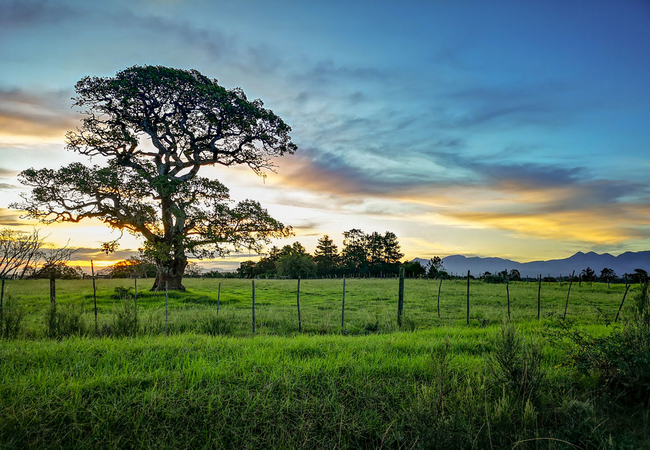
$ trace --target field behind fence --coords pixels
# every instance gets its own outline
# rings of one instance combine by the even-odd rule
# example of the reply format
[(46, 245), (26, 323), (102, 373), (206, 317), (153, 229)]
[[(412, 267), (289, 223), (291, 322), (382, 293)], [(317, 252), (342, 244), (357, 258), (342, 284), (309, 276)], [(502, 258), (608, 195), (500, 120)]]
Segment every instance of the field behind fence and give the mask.
[[(135, 297), (135, 279), (97, 279), (97, 333), (110, 335), (124, 311), (136, 312), (137, 318), (136, 332), (147, 334), (193, 332), (242, 336), (253, 334), (252, 280), (187, 278), (184, 282), (188, 292), (169, 292), (167, 310), (165, 292), (149, 293), (153, 280), (137, 279), (138, 293)], [(345, 287), (345, 313), (342, 327), (343, 279), (307, 279), (300, 282), (300, 325), (297, 306), (298, 280), (255, 280), (255, 333), (286, 335), (301, 332), (316, 334), (344, 333), (357, 334), (398, 331), (398, 279), (347, 279)], [(442, 326), (465, 325), (467, 318), (467, 280), (443, 280), (407, 279), (405, 283), (402, 330), (411, 330)], [(470, 326), (481, 326), (501, 322), (508, 314), (508, 294), (510, 301), (510, 317), (513, 322), (537, 321), (538, 315), (538, 281), (519, 281), (508, 284), (489, 284), (479, 280), (470, 280)], [(603, 283), (574, 283), (571, 288), (566, 319), (585, 325), (613, 322), (626, 289), (624, 285), (607, 285)], [(50, 306), (50, 280), (12, 280), (6, 282), (5, 299), (24, 310), (24, 330), (27, 335), (36, 337), (44, 332), (46, 314)], [(89, 335), (95, 332), (94, 301), (92, 279), (80, 280), (56, 280), (56, 310), (79, 313)], [(563, 318), (570, 284), (542, 283), (540, 294), (541, 321)], [(438, 293), (440, 287), (440, 317), (438, 317)], [(621, 310), (623, 318), (629, 304)]]

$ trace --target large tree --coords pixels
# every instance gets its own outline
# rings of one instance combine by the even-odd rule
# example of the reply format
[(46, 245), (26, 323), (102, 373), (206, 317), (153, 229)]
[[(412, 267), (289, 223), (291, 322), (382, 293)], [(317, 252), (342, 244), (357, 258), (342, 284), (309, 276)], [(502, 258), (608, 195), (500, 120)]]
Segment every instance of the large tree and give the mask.
[[(96, 218), (114, 228), (131, 232), (144, 238), (146, 255), (156, 262), (158, 270), (153, 289), (183, 289), (182, 280), (189, 253), (200, 258), (222, 256), (235, 247), (258, 250), (273, 237), (287, 236), (291, 229), (271, 217), (256, 201), (248, 200), (233, 205), (226, 186), (215, 180), (197, 176), (201, 167), (213, 165), (229, 166), (245, 164), (261, 175), (272, 166), (271, 158), (296, 151), (289, 134), (292, 129), (258, 100), (249, 101), (240, 88), (227, 90), (211, 79), (194, 70), (182, 70), (157, 66), (135, 66), (117, 73), (115, 77), (85, 77), (76, 84), (74, 106), (81, 108), (85, 116), (78, 131), (67, 133), (67, 148), (82, 155), (105, 158), (105, 164), (88, 166), (76, 162), (60, 169), (27, 169), (20, 174), (20, 181), (34, 189), (23, 203), (13, 206), (27, 211), (27, 216), (46, 222), (77, 222), (86, 218)], [(106, 243), (106, 250), (114, 249), (115, 243)]]

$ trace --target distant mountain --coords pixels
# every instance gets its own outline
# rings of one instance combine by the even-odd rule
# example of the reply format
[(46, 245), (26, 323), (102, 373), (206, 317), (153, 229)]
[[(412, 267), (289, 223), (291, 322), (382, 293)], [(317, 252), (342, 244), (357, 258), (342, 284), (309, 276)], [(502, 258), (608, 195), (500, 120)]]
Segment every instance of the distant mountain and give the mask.
[[(583, 253), (579, 252), (568, 258), (563, 259), (523, 263), (501, 258), (466, 257), (461, 255), (453, 255), (443, 258), (443, 264), (449, 274), (466, 274), (468, 270), (477, 275), (486, 272), (496, 273), (505, 270), (517, 269), (523, 277), (537, 277), (538, 274), (555, 276), (564, 275), (570, 275), (575, 269), (576, 275), (589, 266), (598, 276), (603, 268), (609, 268), (614, 270), (619, 277), (626, 273), (632, 273), (635, 269), (640, 268), (650, 272), (650, 251), (643, 251), (639, 252), (627, 252), (617, 256), (606, 253), (601, 255), (594, 252)], [(420, 258), (412, 259), (428, 269), (429, 260)]]

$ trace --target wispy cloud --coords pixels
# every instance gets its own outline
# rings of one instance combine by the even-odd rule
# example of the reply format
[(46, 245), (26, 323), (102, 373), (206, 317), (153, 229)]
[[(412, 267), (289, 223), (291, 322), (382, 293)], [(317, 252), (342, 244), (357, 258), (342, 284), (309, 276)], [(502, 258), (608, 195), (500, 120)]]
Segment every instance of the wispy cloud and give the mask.
[(4, 139), (20, 138), (40, 140), (44, 138), (63, 140), (66, 131), (74, 130), (78, 122), (79, 116), (70, 110), (70, 103), (71, 91), (40, 91), (26, 92), (20, 89), (9, 89), (0, 87), (0, 135)]

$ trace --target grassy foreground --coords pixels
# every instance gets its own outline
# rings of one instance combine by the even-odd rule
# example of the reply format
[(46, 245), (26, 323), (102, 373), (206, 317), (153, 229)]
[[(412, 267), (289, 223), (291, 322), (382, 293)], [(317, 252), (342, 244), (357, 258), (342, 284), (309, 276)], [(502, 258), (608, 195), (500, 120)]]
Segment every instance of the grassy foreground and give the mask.
[(471, 281), (471, 324), (466, 326), (466, 282), (446, 281), (442, 285), (440, 318), (437, 313), (438, 281), (407, 279), (404, 325), (396, 325), (397, 280), (347, 280), (345, 326), (341, 329), (342, 280), (303, 280), (301, 285), (302, 333), (298, 332), (295, 280), (256, 280), (256, 335), (252, 335), (251, 280), (187, 280), (188, 292), (169, 294), (169, 336), (165, 336), (165, 295), (141, 290), (135, 303), (132, 280), (98, 280), (98, 328), (94, 327), (92, 281), (58, 281), (56, 310), (49, 308), (47, 280), (8, 281), (3, 312), (4, 339), (0, 339), (0, 448), (520, 448), (525, 449), (650, 448), (650, 303), (646, 292), (635, 286), (621, 314), (627, 325), (609, 325), (618, 310), (624, 286), (573, 285), (566, 321), (558, 319), (564, 314), (568, 285), (542, 285), (542, 317), (537, 321), (537, 284), (520, 282), (509, 285), (512, 325), (501, 322), (507, 313), (505, 286)]
[[(504, 337), (498, 326), (485, 328), (447, 327), (414, 332), (363, 336), (320, 336), (232, 338), (190, 334), (116, 339), (72, 338), (62, 340), (4, 341), (0, 350), (0, 445), (4, 448), (499, 448), (644, 448), (650, 439), (647, 407), (624, 408), (598, 394), (587, 380), (563, 365), (564, 353), (549, 344), (542, 347), (540, 373), (517, 382), (518, 375), (507, 377), (493, 357), (503, 351)], [(527, 336), (528, 344), (544, 341), (537, 326), (527, 325), (515, 337)]]

